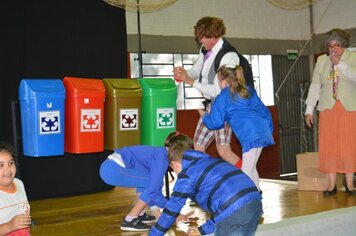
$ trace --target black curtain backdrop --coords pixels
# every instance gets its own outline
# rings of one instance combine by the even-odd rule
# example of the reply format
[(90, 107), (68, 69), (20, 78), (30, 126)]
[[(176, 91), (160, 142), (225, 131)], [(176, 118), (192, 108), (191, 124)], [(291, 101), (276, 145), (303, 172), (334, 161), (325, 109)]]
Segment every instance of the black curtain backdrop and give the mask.
[[(61, 79), (66, 76), (93, 78), (127, 78), (127, 49), (125, 11), (111, 6), (101, 0), (64, 0), (60, 1), (46, 0), (7, 0), (1, 2), (0, 15), (0, 70), (1, 82), (0, 91), (1, 95), (0, 108), (0, 139), (16, 146), (12, 130), (11, 109), (11, 101), (18, 101), (18, 88), (21, 79), (26, 78), (57, 78)], [(102, 160), (106, 158), (108, 152), (90, 154), (86, 155), (66, 155), (57, 157), (37, 158), (22, 157), (21, 140), (19, 140), (19, 176), (24, 182), (29, 198), (32, 199), (91, 192), (109, 188), (100, 179), (98, 175), (98, 168)]]

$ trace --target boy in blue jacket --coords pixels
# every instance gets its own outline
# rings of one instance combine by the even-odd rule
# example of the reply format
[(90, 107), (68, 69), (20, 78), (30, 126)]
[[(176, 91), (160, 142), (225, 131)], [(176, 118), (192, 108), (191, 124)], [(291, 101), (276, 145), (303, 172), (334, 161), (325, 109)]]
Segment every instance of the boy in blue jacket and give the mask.
[[(150, 223), (154, 222), (160, 215), (160, 208), (163, 208), (167, 200), (162, 193), (163, 182), (164, 176), (168, 168), (167, 144), (172, 137), (178, 137), (181, 135), (177, 132), (173, 132), (166, 137), (165, 146), (159, 147), (147, 146), (141, 145), (124, 147), (116, 150), (101, 164), (100, 171), (100, 176), (105, 183), (113, 186), (135, 188), (138, 194), (138, 200), (130, 212), (125, 216), (121, 225), (120, 229), (124, 231), (146, 231), (151, 229)], [(152, 216), (145, 213), (145, 209), (148, 205), (150, 207), (155, 216)], [(184, 144), (191, 148), (193, 145), (192, 140)], [(183, 221), (185, 217), (181, 215)]]
[(190, 150), (184, 143), (188, 137), (178, 136), (180, 137), (173, 137), (168, 144), (168, 154), (170, 165), (178, 176), (170, 200), (166, 203), (162, 214), (148, 235), (164, 235), (170, 228), (175, 221), (188, 198), (198, 203), (201, 208), (207, 211), (211, 214), (211, 218), (204, 224), (199, 227), (192, 227), (188, 229), (188, 235), (202, 235), (214, 233), (215, 236), (242, 235), (254, 235), (262, 212), (262, 208), (261, 195), (252, 180), (238, 168), (220, 159), (214, 158), (204, 153), (198, 151)]

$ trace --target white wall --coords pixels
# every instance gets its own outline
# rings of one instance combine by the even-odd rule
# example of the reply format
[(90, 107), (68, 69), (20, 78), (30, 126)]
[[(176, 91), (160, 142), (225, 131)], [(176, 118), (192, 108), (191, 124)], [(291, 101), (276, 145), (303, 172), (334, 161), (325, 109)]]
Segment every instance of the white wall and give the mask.
[[(221, 17), (224, 21), (227, 27), (227, 31), (226, 38), (267, 39), (294, 40), (308, 40), (310, 37), (310, 31), (309, 8), (293, 11), (280, 9), (271, 4), (266, 0), (178, 0), (176, 3), (164, 9), (151, 13), (141, 13), (141, 34), (145, 35), (184, 36), (193, 37), (193, 27), (198, 19), (204, 16), (214, 16)], [(315, 33), (323, 33), (333, 28), (337, 27), (345, 29), (356, 28), (356, 0), (320, 0), (313, 6)], [(130, 35), (137, 34), (137, 17), (136, 13), (127, 12), (126, 16), (127, 24), (127, 33)]]
[(314, 26), (316, 27), (314, 30), (317, 34), (324, 33), (328, 31), (333, 28), (349, 29), (356, 28), (356, 0), (322, 0), (317, 3), (313, 9), (314, 13)]

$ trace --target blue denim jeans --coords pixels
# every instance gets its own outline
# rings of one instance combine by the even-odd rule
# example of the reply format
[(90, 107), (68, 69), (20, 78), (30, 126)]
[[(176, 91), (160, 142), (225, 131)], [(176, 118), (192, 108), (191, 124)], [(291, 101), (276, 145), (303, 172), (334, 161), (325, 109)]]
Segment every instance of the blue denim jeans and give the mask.
[(220, 222), (216, 224), (215, 236), (254, 236), (259, 222), (260, 217), (262, 213), (262, 204), (261, 200), (253, 200), (241, 208), (236, 212), (227, 218)]

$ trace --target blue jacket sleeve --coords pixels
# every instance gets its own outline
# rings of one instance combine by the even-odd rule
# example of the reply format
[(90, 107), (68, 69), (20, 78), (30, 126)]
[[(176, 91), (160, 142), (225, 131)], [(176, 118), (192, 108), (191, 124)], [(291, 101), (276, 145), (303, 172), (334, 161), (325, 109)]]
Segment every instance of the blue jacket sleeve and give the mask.
[(140, 194), (139, 198), (150, 206), (156, 205), (162, 209), (167, 201), (167, 199), (162, 195), (163, 179), (168, 167), (168, 163), (167, 150), (163, 147), (156, 147), (141, 145), (136, 146), (130, 146), (115, 150), (115, 152), (121, 154), (127, 168), (133, 168), (139, 171), (143, 171), (147, 176), (148, 174), (149, 182), (147, 188)]
[(192, 183), (186, 178), (182, 179), (178, 178), (173, 190), (170, 200), (166, 204), (162, 213), (160, 217), (156, 223), (152, 228), (149, 234), (150, 236), (157, 235), (164, 235), (171, 227), (174, 223), (176, 219), (179, 215), (181, 210), (185, 204), (187, 199), (193, 191)]
[(210, 218), (209, 220), (198, 228), (201, 234), (201, 235), (212, 234), (215, 230), (215, 224)]
[(158, 206), (159, 208), (163, 208), (167, 201), (167, 200), (162, 193), (163, 182), (164, 176), (167, 170), (168, 166), (168, 160), (164, 160), (168, 158), (169, 157), (163, 156), (159, 159), (157, 155), (163, 155), (163, 153), (159, 152), (157, 152), (155, 156), (152, 159), (151, 165), (149, 173), (150, 182), (148, 187), (147, 196), (144, 192), (140, 195), (140, 199), (146, 202), (150, 206)]
[(222, 93), (220, 93), (216, 98), (214, 101), (213, 105), (212, 105), (210, 113), (206, 113), (202, 118), (203, 122), (207, 128), (217, 130), (215, 129), (220, 129), (224, 127), (225, 122), (226, 110), (226, 106), (225, 108), (226, 101)]

